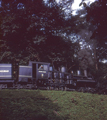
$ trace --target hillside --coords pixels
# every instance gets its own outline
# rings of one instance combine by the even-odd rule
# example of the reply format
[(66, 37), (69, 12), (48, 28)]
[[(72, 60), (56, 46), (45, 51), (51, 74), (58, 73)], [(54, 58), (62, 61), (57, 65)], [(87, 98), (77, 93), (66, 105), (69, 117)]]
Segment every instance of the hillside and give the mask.
[(101, 95), (86, 93), (75, 92), (63, 91), (52, 91), (34, 90), (0, 90), (0, 120), (107, 120), (107, 96), (105, 95)]

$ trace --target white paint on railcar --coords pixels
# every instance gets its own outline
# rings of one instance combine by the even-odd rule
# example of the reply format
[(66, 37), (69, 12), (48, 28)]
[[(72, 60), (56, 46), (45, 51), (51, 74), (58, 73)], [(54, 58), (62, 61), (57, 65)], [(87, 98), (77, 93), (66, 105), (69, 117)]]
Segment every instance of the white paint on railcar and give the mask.
[(0, 77), (13, 77), (10, 75), (0, 75)]
[(0, 67), (12, 67), (12, 65), (10, 64), (0, 64)]
[(23, 75), (19, 75), (19, 77), (25, 77), (32, 78), (32, 76)]
[(0, 64), (0, 79), (12, 79), (12, 64)]
[(20, 66), (18, 67), (27, 68), (32, 68), (32, 66)]
[(37, 71), (39, 72), (46, 73), (46, 71)]
[(0, 72), (9, 72), (9, 70), (0, 70)]

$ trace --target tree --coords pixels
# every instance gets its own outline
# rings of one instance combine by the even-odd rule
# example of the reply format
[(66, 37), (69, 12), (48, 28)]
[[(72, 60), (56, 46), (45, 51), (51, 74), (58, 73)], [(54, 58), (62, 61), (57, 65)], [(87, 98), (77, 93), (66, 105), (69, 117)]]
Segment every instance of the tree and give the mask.
[[(80, 30), (79, 34), (85, 41), (87, 45), (90, 45), (93, 55), (95, 66), (96, 70), (100, 69), (99, 68), (99, 62), (105, 59), (107, 59), (107, 51), (106, 46), (107, 48), (106, 39), (106, 17), (105, 17), (107, 13), (106, 10), (107, 7), (105, 6), (106, 4), (107, 3), (103, 1), (101, 2), (102, 1), (97, 1), (89, 5), (86, 4), (85, 1), (82, 1), (80, 5), (84, 5), (85, 9), (79, 11), (80, 16), (82, 12), (85, 11), (86, 13), (84, 17), (83, 16), (83, 21), (87, 21), (84, 23), (88, 25), (82, 30)], [(84, 35), (87, 33), (88, 33), (88, 35)]]
[[(8, 46), (8, 51), (10, 51), (12, 56), (10, 60), (13, 58), (19, 58), (21, 63), (25, 63), (30, 60), (43, 61), (50, 61), (50, 59), (58, 59), (55, 61), (59, 61), (57, 60), (68, 62), (70, 65), (70, 59), (71, 61), (74, 52), (73, 48), (75, 48), (75, 46), (72, 47), (72, 42), (65, 40), (63, 35), (62, 34), (67, 32), (67, 30), (72, 33), (72, 31), (75, 26), (75, 25), (72, 19), (65, 19), (65, 14), (63, 10), (61, 5), (56, 3), (54, 0), (50, 0), (46, 3), (45, 4), (43, 0), (22, 0), (24, 1), (16, 0), (9, 0), (11, 1), (3, 0), (1, 6), (0, 10), (1, 12), (0, 13), (2, 17), (2, 22), (0, 27), (2, 31), (1, 34), (2, 35), (1, 40), (5, 41), (6, 46)], [(4, 51), (2, 49), (1, 55)]]
[(78, 52), (78, 56), (79, 62), (81, 64), (79, 64), (82, 70), (84, 70), (84, 75), (87, 76), (87, 68), (91, 65), (93, 65), (93, 62), (92, 55), (88, 49), (82, 49)]
[[(12, 49), (17, 52), (17, 49), (15, 48), (26, 49), (23, 47), (29, 46), (29, 42), (33, 44), (34, 40), (35, 41), (37, 41), (37, 39), (35, 40), (35, 36), (37, 38), (37, 35), (43, 36), (49, 34), (55, 34), (56, 30), (59, 30), (58, 28), (60, 27), (60, 31), (61, 29), (60, 25), (61, 26), (63, 26), (63, 18), (60, 14), (59, 12), (59, 8), (56, 6), (49, 7), (45, 6), (45, 5), (42, 0), (36, 0), (32, 1), (28, 0), (26, 2), (26, 0), (20, 3), (20, 1), (18, 0), (16, 1), (12, 0), (14, 1), (9, 1), (7, 4), (7, 1), (3, 1), (2, 6), (4, 8), (1, 12), (1, 14), (3, 17), (3, 21), (1, 25), (1, 29), (3, 30), (3, 39), (7, 41), (7, 42), (11, 48)], [(6, 5), (7, 7), (8, 5), (8, 11), (7, 9)], [(5, 13), (3, 12), (6, 11)], [(20, 8), (19, 6), (20, 4)]]
[(107, 41), (107, 22), (106, 24), (107, 18), (107, 4), (106, 6), (107, 2), (107, 1), (104, 0), (100, 1), (101, 0), (97, 1), (90, 5), (90, 7), (86, 7), (87, 11), (87, 21), (90, 21), (94, 26), (95, 24), (96, 28), (91, 37), (91, 38), (95, 38), (101, 42), (101, 43)]

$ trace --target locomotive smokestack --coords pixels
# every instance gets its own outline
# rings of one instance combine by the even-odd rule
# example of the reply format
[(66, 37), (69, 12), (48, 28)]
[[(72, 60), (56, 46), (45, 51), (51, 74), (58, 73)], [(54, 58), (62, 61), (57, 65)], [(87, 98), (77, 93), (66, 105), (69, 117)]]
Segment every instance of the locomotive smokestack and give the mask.
[(80, 75), (80, 70), (77, 70), (77, 75)]
[(66, 68), (65, 67), (61, 67), (61, 72), (66, 72)]
[(87, 76), (87, 70), (84, 70), (84, 76), (88, 77)]

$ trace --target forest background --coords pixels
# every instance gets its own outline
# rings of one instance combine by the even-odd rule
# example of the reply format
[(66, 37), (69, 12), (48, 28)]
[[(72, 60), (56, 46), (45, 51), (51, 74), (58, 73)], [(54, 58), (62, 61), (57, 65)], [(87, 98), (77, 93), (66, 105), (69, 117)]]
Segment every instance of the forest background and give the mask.
[(107, 56), (107, 2), (104, 0), (98, 0), (94, 2), (89, 4), (84, 0), (78, 5), (82, 7), (82, 9), (78, 9), (74, 15), (72, 10), (73, 0), (59, 0), (59, 2), (54, 0), (46, 0), (48, 1), (40, 0), (1, 0), (0, 3), (0, 63), (11, 63), (15, 60), (19, 60), (19, 64), (27, 65), (30, 60), (34, 61), (49, 62), (56, 67), (56, 69), (60, 66), (66, 66), (68, 72), (80, 70), (83, 75), (83, 71), (87, 71), (88, 75), (93, 76), (96, 80), (101, 81), (105, 80), (107, 75), (107, 62), (106, 64)]

